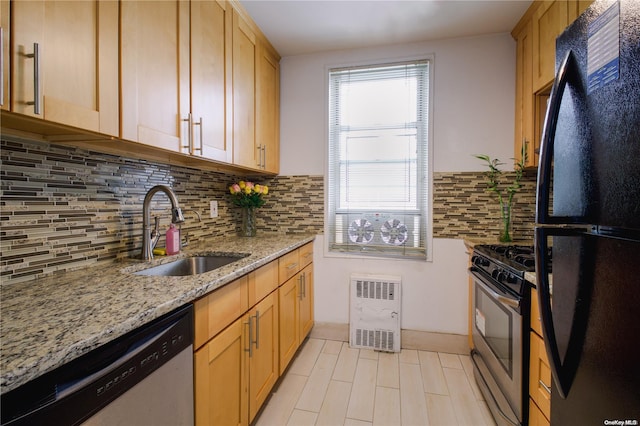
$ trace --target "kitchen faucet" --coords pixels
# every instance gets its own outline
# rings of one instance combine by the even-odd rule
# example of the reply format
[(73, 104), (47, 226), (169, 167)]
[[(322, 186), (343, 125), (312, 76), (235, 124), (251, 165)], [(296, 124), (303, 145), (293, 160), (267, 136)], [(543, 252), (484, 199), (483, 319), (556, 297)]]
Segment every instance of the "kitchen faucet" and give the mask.
[[(171, 203), (171, 213), (172, 217), (171, 222), (175, 224), (184, 222), (184, 217), (180, 208), (177, 198), (171, 189), (165, 185), (156, 185), (149, 190), (145, 196), (143, 203), (143, 241), (141, 257), (144, 260), (149, 260), (153, 259), (153, 248), (157, 242), (159, 237), (159, 222), (156, 216), (155, 226), (152, 229), (150, 218), (150, 203), (154, 194), (160, 191), (164, 192), (168, 197)], [(150, 242), (155, 238), (155, 243)]]

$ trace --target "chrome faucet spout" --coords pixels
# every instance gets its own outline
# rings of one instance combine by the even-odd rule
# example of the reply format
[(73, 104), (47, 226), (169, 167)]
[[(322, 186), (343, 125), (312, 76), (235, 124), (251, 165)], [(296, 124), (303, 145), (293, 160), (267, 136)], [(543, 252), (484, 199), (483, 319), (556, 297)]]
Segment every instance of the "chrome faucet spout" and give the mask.
[(150, 213), (150, 201), (157, 192), (164, 192), (168, 197), (171, 203), (171, 207), (172, 223), (180, 223), (184, 222), (184, 217), (176, 197), (171, 188), (165, 185), (156, 185), (149, 190), (145, 196), (143, 203), (143, 243), (141, 257), (144, 260), (149, 260), (153, 259), (153, 245), (151, 241), (152, 239), (153, 228), (151, 224)]

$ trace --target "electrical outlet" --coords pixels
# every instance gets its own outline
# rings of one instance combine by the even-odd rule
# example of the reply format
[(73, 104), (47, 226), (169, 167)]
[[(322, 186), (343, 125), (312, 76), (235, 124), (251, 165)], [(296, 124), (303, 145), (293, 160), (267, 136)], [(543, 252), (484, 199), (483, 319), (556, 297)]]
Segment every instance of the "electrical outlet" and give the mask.
[(218, 216), (218, 205), (217, 201), (210, 201), (210, 218), (217, 218)]

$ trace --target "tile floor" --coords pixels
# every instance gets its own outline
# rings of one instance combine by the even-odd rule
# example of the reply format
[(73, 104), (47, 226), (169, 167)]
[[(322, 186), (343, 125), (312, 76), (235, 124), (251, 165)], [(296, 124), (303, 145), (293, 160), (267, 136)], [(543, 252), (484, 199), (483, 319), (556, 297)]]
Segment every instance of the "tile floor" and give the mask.
[(273, 393), (265, 408), (254, 423), (258, 426), (310, 425), (345, 426), (381, 425), (386, 426), (401, 425), (405, 426), (440, 425), (496, 425), (472, 377), (472, 366), (470, 356), (413, 350), (403, 350), (398, 354), (381, 353), (370, 350), (349, 348), (348, 343), (328, 340), (308, 339)]

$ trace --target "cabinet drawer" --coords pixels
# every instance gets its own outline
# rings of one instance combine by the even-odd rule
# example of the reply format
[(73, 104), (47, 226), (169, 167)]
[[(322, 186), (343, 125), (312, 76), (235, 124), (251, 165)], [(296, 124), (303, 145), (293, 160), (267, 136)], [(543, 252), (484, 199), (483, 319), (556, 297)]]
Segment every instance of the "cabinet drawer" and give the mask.
[(195, 302), (195, 330), (194, 347), (198, 348), (238, 318), (246, 313), (249, 307), (248, 302), (248, 276), (244, 276), (218, 289)]
[(248, 286), (249, 308), (265, 298), (270, 293), (277, 288), (279, 283), (278, 278), (279, 274), (278, 261), (275, 260), (267, 264), (250, 273), (248, 277)]
[(539, 336), (543, 336), (542, 327), (539, 308), (538, 295), (537, 290), (532, 289), (531, 294), (531, 305), (530, 318), (531, 316), (530, 325), (531, 329), (536, 332)]
[(285, 282), (296, 274), (300, 270), (299, 253), (298, 248), (284, 255), (278, 259), (279, 265), (279, 283), (281, 284)]
[(530, 363), (530, 375), (529, 392), (530, 396), (546, 417), (549, 418), (550, 414), (551, 391), (551, 373), (543, 339), (533, 332), (530, 335), (531, 342)]
[(300, 269), (302, 269), (313, 261), (313, 242), (306, 244), (298, 249), (299, 255)]

